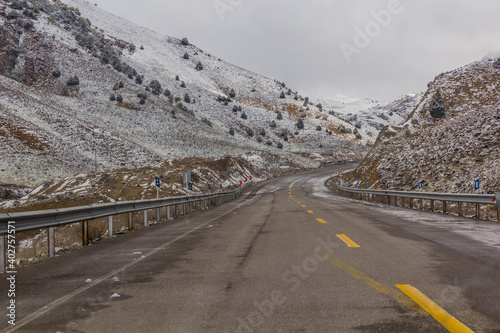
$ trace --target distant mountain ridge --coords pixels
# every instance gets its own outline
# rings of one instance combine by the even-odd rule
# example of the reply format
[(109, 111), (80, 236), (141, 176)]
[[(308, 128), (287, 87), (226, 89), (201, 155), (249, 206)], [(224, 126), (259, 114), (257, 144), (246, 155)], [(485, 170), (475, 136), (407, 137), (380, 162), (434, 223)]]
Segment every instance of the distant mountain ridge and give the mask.
[(405, 120), (418, 104), (424, 93), (413, 93), (404, 95), (390, 102), (382, 103), (368, 99), (350, 99), (346, 100), (338, 99), (327, 99), (324, 103), (328, 109), (332, 109), (337, 116), (354, 124), (358, 124), (358, 127), (363, 128), (374, 141), (385, 125), (397, 125)]

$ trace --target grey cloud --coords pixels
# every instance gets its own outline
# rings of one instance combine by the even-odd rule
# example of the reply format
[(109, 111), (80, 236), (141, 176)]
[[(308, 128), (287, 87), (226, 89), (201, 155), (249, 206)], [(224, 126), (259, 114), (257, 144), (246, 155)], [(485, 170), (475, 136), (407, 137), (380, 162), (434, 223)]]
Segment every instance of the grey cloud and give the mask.
[(347, 63), (339, 45), (343, 42), (353, 44), (355, 27), (363, 28), (374, 19), (370, 12), (387, 9), (392, 0), (360, 0), (356, 1), (326, 0), (299, 1), (295, 0), (219, 0), (226, 4), (233, 3), (232, 11), (225, 11), (222, 22), (211, 0), (142, 1), (138, 4), (137, 0), (93, 0), (101, 7), (115, 14), (164, 34), (177, 37), (186, 37), (199, 47), (234, 64), (285, 82), (292, 88), (311, 95), (315, 94), (328, 95), (344, 94), (356, 97), (365, 97), (387, 101), (405, 93), (425, 90), (427, 83), (439, 74), (481, 59), (487, 52), (500, 50), (498, 40), (500, 3), (487, 0), (472, 1), (458, 0), (400, 0), (402, 12), (393, 16), (389, 25), (381, 29), (380, 33), (371, 39), (370, 45), (353, 55), (351, 64)]

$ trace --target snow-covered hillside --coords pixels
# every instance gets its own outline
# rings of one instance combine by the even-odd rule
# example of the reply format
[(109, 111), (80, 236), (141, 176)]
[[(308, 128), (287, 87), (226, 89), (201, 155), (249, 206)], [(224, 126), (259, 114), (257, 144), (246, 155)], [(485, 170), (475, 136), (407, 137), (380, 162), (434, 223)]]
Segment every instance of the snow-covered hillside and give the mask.
[(334, 114), (343, 119), (352, 123), (357, 127), (367, 133), (369, 138), (374, 142), (383, 127), (389, 125), (397, 125), (404, 121), (414, 109), (421, 100), (423, 93), (407, 94), (387, 103), (380, 103), (376, 101), (368, 99), (356, 99), (344, 97), (331, 98), (323, 99), (326, 110), (332, 110)]
[[(319, 161), (361, 158), (367, 151), (366, 144), (371, 140), (363, 128), (356, 135), (354, 125), (328, 113), (321, 105), (315, 105), (282, 83), (230, 64), (191, 45), (188, 41), (161, 35), (106, 12), (86, 0), (41, 0), (21, 1), (0, 0), (0, 111), (0, 182), (34, 187), (48, 180), (55, 180), (81, 173), (156, 165), (162, 161), (194, 156), (217, 159), (226, 156), (241, 156), (248, 152), (260, 152), (266, 156), (281, 156), (305, 167), (317, 166)], [(305, 127), (297, 126), (301, 120)], [(341, 127), (351, 131), (339, 131)]]
[(498, 91), (498, 82), (500, 82), (500, 60), (486, 59), (479, 61), (450, 72), (439, 75), (430, 85), (422, 100), (405, 122), (398, 126), (388, 126), (381, 133), (374, 147), (361, 164), (346, 180), (353, 182), (369, 183), (374, 188), (385, 187), (386, 182), (391, 182), (392, 188), (404, 190), (415, 190), (419, 182), (423, 180), (424, 190), (452, 192), (473, 192), (475, 180), (480, 180), (480, 193), (497, 193), (500, 187), (500, 103)]

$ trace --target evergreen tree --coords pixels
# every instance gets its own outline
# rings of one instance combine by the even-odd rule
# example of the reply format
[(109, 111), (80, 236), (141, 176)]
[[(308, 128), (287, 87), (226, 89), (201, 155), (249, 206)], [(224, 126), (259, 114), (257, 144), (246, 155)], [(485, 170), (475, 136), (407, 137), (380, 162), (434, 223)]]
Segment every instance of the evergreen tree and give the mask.
[(441, 94), (439, 90), (438, 90), (434, 96), (430, 104), (430, 110), (429, 108), (430, 115), (434, 118), (438, 119), (443, 118), (446, 116), (447, 110), (443, 99)]

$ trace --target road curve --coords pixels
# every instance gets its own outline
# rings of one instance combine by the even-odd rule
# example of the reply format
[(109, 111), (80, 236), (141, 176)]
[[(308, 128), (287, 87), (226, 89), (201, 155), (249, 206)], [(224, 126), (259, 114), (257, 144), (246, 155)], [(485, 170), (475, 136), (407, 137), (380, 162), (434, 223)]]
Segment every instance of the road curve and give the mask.
[[(359, 202), (337, 196), (324, 185), (325, 179), (342, 169), (337, 167), (270, 181), (254, 187), (237, 200), (219, 207), (148, 228), (22, 268), (17, 274), (16, 289), (17, 326), (9, 326), (5, 317), (0, 324), (0, 332), (294, 332), (500, 332), (500, 237), (500, 224), (483, 223), (498, 241), (493, 243), (456, 230), (448, 225), (475, 226), (474, 222), (455, 217), (450, 224), (439, 215)], [(7, 277), (0, 276), (0, 293), (8, 289)], [(0, 308), (7, 309), (7, 300), (1, 297)]]

